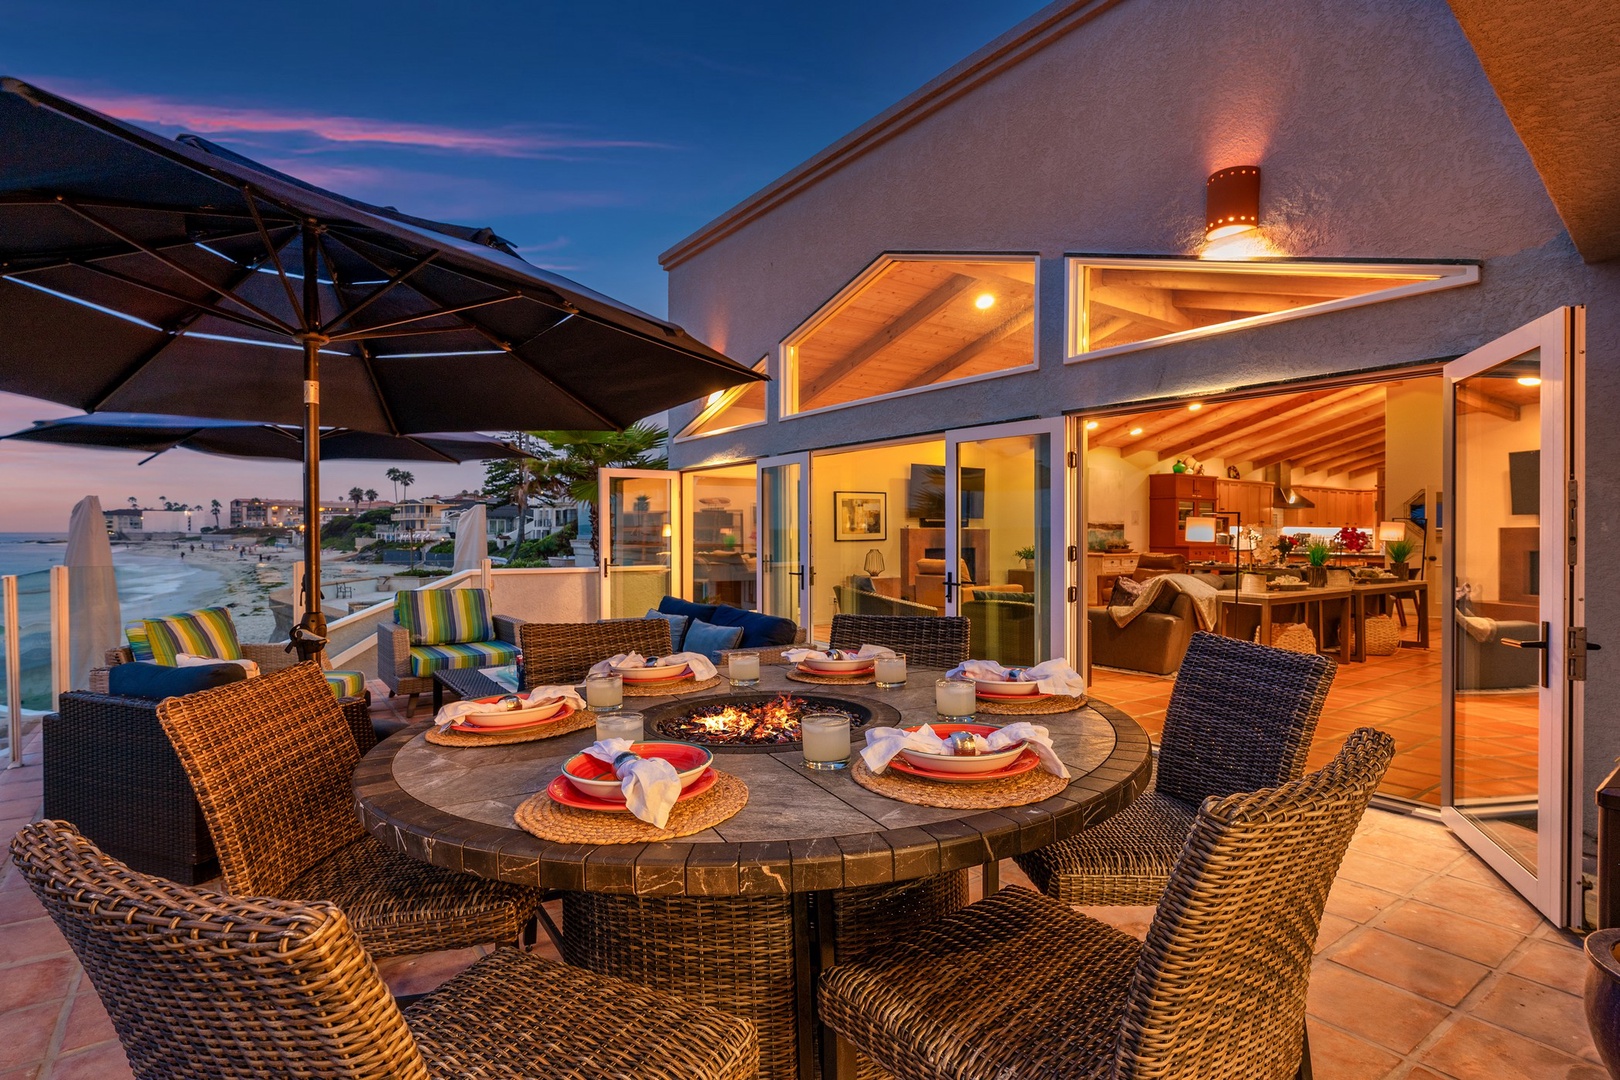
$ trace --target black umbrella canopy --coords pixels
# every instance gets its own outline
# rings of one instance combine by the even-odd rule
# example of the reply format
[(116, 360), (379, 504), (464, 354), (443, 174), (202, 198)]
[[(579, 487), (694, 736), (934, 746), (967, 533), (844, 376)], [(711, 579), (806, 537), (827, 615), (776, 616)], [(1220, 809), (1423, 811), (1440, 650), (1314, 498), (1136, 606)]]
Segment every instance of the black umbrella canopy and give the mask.
[[(179, 416), (106, 412), (35, 422), (32, 427), (0, 437), (57, 445), (141, 451), (154, 456), (178, 448), (225, 456), (300, 461), (303, 457), (302, 431), (296, 428), (250, 422)], [(396, 436), (345, 429), (325, 429), (320, 434), (320, 447), (322, 460), (378, 460), (451, 463), (524, 457), (526, 452), (502, 440), (476, 434), (442, 433)]]
[(0, 389), (86, 409), (181, 414), (294, 424), (303, 419), (303, 341), (317, 334), (323, 423), (391, 434), (462, 430), (619, 428), (671, 406), (759, 377), (670, 324), (524, 262), (490, 231), (430, 222), (318, 189), (194, 137), (167, 140), (11, 78), (0, 81), (0, 250)]

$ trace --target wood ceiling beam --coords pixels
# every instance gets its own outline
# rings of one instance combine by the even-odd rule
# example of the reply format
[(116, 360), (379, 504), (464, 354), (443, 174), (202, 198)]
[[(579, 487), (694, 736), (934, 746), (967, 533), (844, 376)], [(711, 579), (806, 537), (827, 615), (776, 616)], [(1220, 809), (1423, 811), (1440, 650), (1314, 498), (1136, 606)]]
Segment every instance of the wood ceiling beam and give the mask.
[(913, 386), (925, 386), (945, 379), (983, 354), (1012, 336), (1030, 329), (1034, 322), (1034, 310), (1032, 305), (1020, 311), (984, 335), (941, 360), (910, 380)]
[(1089, 287), (1130, 287), (1152, 289), (1255, 293), (1276, 293), (1326, 299), (1393, 288), (1410, 281), (1429, 279), (1433, 275), (1426, 274), (1386, 277), (1363, 275), (1352, 277), (1336, 277), (1314, 274), (1241, 273), (1237, 272), (1136, 270), (1124, 268), (1104, 267), (1099, 277), (1088, 279)]
[(1301, 307), (1323, 302), (1323, 298), (1316, 296), (1305, 296), (1277, 293), (1201, 291), (1176, 289), (1171, 291), (1172, 302), (1180, 309), (1244, 312), (1252, 314), (1269, 313)]
[(1211, 430), (1192, 435), (1180, 432), (1157, 447), (1165, 457), (1183, 453), (1204, 451), (1217, 447), (1222, 441), (1252, 430), (1256, 423), (1290, 418), (1312, 410), (1326, 410), (1343, 402), (1348, 402), (1368, 394), (1368, 388), (1351, 387), (1309, 392), (1280, 399), (1259, 399), (1266, 403), (1259, 409), (1242, 413), (1235, 419), (1228, 420), (1228, 410), (1241, 402), (1220, 405), (1216, 418), (1223, 422)]
[(1109, 313), (1141, 322), (1148, 322), (1169, 332), (1191, 329), (1197, 324), (1172, 303), (1169, 291), (1118, 285), (1100, 285), (1086, 289), (1086, 301), (1093, 309), (1100, 308)]
[(1385, 421), (1380, 417), (1313, 441), (1309, 448), (1302, 452), (1291, 450), (1275, 451), (1260, 458), (1250, 459), (1256, 468), (1265, 468), (1291, 459), (1298, 467), (1305, 467), (1308, 461), (1336, 455), (1342, 447), (1352, 444), (1367, 445), (1368, 441), (1374, 438), (1381, 442), (1384, 436)]
[(1121, 417), (1099, 418), (1099, 426), (1096, 430), (1087, 432), (1088, 445), (1095, 447), (1102, 446), (1118, 446), (1117, 438), (1123, 436), (1126, 431), (1142, 422), (1140, 415), (1129, 415)]
[(1476, 388), (1460, 384), (1455, 389), (1461, 412), (1478, 411), (1498, 416), (1513, 421), (1520, 420), (1520, 409), (1518, 405), (1484, 393)]
[(878, 331), (813, 377), (800, 388), (800, 409), (806, 409), (843, 379), (977, 285), (977, 279), (962, 274), (953, 274), (912, 306), (888, 320)]
[(1316, 447), (1326, 441), (1342, 437), (1352, 430), (1377, 423), (1381, 427), (1383, 417), (1370, 415), (1365, 409), (1319, 421), (1308, 417), (1297, 419), (1243, 448), (1240, 454), (1228, 455), (1234, 460), (1256, 461), (1282, 455), (1281, 460), (1297, 460), (1313, 453)]
[(1311, 471), (1318, 471), (1330, 474), (1347, 470), (1351, 467), (1370, 462), (1382, 462), (1386, 455), (1386, 447), (1381, 443), (1374, 447), (1365, 447), (1355, 451), (1349, 452), (1319, 464)]

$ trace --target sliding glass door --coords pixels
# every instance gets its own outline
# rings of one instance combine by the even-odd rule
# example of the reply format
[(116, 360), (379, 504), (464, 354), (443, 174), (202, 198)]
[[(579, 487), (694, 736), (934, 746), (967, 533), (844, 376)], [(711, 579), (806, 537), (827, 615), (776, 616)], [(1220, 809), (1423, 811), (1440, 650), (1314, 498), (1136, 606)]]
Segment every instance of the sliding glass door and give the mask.
[(808, 624), (810, 575), (809, 564), (809, 454), (796, 454), (763, 459), (758, 463), (757, 520), (758, 548), (758, 586), (759, 608), (764, 613), (790, 619), (802, 627)]
[(598, 488), (602, 582), (601, 611), (604, 618), (638, 618), (657, 606), (663, 596), (678, 591), (673, 569), (679, 566), (679, 536), (674, 525), (680, 521), (679, 502), (681, 473), (661, 470), (602, 469)]

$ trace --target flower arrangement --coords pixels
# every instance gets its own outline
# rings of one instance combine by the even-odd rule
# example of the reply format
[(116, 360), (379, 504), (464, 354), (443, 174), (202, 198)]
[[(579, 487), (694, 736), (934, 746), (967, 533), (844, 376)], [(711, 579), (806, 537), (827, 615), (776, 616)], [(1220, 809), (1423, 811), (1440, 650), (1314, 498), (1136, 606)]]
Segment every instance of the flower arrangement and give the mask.
[(1250, 539), (1254, 563), (1261, 565), (1271, 565), (1280, 561), (1278, 538), (1271, 537), (1257, 532), (1250, 532)]
[(1336, 533), (1332, 540), (1333, 546), (1339, 551), (1349, 553), (1360, 553), (1368, 550), (1371, 546), (1371, 537), (1369, 533), (1351, 526), (1345, 526)]
[(1284, 559), (1298, 547), (1300, 541), (1298, 535), (1280, 534), (1274, 541), (1278, 556)]

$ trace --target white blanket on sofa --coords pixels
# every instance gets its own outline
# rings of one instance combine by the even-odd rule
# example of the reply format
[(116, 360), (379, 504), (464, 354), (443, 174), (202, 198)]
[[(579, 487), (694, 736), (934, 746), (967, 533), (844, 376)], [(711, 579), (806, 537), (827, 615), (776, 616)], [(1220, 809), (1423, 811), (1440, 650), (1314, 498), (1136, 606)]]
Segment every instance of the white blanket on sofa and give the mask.
[(1128, 606), (1110, 606), (1108, 611), (1117, 626), (1124, 627), (1153, 605), (1163, 588), (1171, 588), (1190, 598), (1193, 602), (1200, 629), (1211, 630), (1216, 626), (1218, 619), (1218, 598), (1221, 592), (1216, 587), (1192, 575), (1172, 573), (1149, 578), (1134, 603)]

